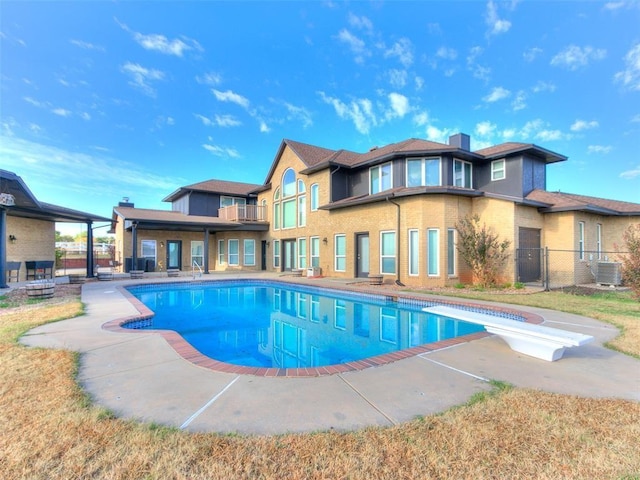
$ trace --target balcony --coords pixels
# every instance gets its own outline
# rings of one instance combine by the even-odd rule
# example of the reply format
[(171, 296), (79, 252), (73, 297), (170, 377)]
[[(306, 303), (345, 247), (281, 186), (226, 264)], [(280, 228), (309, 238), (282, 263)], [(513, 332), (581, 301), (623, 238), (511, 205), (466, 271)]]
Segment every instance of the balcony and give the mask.
[(223, 220), (243, 222), (266, 222), (267, 218), (266, 213), (267, 211), (265, 206), (255, 205), (243, 205), (237, 204), (231, 206), (220, 208), (218, 211), (218, 217)]

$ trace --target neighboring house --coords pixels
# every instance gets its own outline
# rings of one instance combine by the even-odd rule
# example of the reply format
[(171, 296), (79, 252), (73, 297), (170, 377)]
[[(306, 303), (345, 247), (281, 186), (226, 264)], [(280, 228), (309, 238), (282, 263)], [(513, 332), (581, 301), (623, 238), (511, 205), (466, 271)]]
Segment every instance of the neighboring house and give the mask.
[[(5, 288), (11, 270), (11, 281), (27, 281), (27, 262), (55, 262), (55, 222), (83, 223), (87, 225), (88, 239), (91, 243), (92, 224), (96, 221), (110, 221), (107, 218), (38, 201), (21, 178), (14, 173), (0, 169), (0, 248), (0, 288)], [(87, 253), (87, 276), (94, 277), (92, 251)], [(19, 267), (17, 273), (14, 268), (18, 263)]]
[[(441, 286), (472, 281), (471, 274), (458, 256), (456, 223), (467, 215), (476, 214), (503, 239), (509, 240), (514, 251), (540, 252), (543, 247), (588, 251), (613, 250), (627, 225), (640, 222), (640, 205), (546, 191), (546, 165), (567, 160), (564, 156), (535, 145), (511, 142), (471, 152), (469, 136), (460, 133), (451, 137), (448, 145), (414, 138), (361, 153), (321, 148), (289, 140), (283, 140), (262, 186), (212, 180), (181, 188), (164, 199), (173, 205), (173, 212), (137, 209), (125, 202), (114, 209), (114, 230), (117, 234), (116, 250), (131, 266), (136, 258), (146, 258), (137, 267), (155, 264), (155, 269), (172, 268), (190, 269), (195, 261), (207, 271), (244, 270), (288, 271), (314, 268), (313, 273), (350, 279), (381, 273), (386, 280), (414, 286)], [(504, 281), (539, 282), (542, 274), (541, 256), (524, 255), (515, 256), (502, 273)], [(582, 279), (580, 260), (571, 266), (578, 281)]]

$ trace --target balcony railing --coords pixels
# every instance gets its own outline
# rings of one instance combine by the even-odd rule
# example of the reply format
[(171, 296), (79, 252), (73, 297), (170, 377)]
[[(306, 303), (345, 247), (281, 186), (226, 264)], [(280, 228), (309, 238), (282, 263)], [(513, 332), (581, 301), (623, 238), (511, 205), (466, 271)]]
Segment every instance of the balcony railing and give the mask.
[(243, 222), (262, 222), (267, 221), (266, 215), (267, 211), (265, 206), (255, 205), (243, 205), (237, 204), (231, 206), (220, 208), (218, 211), (218, 215), (220, 219)]

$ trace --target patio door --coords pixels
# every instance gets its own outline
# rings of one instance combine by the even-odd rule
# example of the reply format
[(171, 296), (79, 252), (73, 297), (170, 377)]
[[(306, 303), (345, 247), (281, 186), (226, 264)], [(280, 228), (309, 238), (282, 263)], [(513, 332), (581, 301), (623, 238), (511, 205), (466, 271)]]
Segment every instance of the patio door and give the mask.
[(369, 233), (358, 233), (356, 236), (356, 277), (367, 277), (370, 271), (369, 264), (370, 257), (369, 246)]
[(182, 251), (182, 242), (178, 240), (167, 240), (167, 256), (166, 261), (167, 269), (181, 269), (182, 267), (181, 263)]
[(542, 265), (541, 233), (539, 229), (519, 227), (519, 247), (517, 253), (518, 281), (524, 283), (541, 281)]
[(283, 248), (283, 259), (282, 257), (284, 271), (290, 271), (296, 268), (296, 240), (282, 240)]

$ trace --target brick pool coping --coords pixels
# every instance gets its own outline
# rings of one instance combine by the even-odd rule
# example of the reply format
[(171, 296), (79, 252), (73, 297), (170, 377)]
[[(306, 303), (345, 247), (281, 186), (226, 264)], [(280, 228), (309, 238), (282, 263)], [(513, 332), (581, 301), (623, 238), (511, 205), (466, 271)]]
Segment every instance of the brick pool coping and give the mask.
[[(154, 312), (138, 299), (125, 287), (119, 285), (118, 290), (132, 305), (139, 314), (111, 320), (101, 326), (105, 331), (134, 334), (153, 333), (161, 335), (179, 356), (195, 365), (217, 372), (268, 377), (318, 377), (362, 370), (391, 363), (396, 361), (490, 336), (488, 332), (480, 332), (427, 344), (346, 363), (319, 367), (297, 368), (273, 368), (240, 366), (219, 361), (203, 355), (176, 332), (165, 330), (143, 329), (145, 330), (124, 328), (123, 325), (131, 322), (145, 320), (154, 316)], [(319, 288), (388, 297), (394, 300), (400, 299), (421, 302), (429, 302), (447, 306), (477, 309), (521, 317), (527, 323), (540, 324), (545, 320), (537, 314), (509, 308), (469, 302), (427, 299), (416, 295), (372, 289), (352, 288), (340, 285), (332, 286), (323, 285)], [(281, 283), (297, 285), (308, 285), (308, 283), (285, 280), (271, 280), (270, 283)], [(208, 280), (206, 283), (226, 282), (230, 280)], [(144, 285), (166, 284), (167, 283), (143, 282)], [(244, 279), (241, 281), (252, 281), (257, 279)]]

